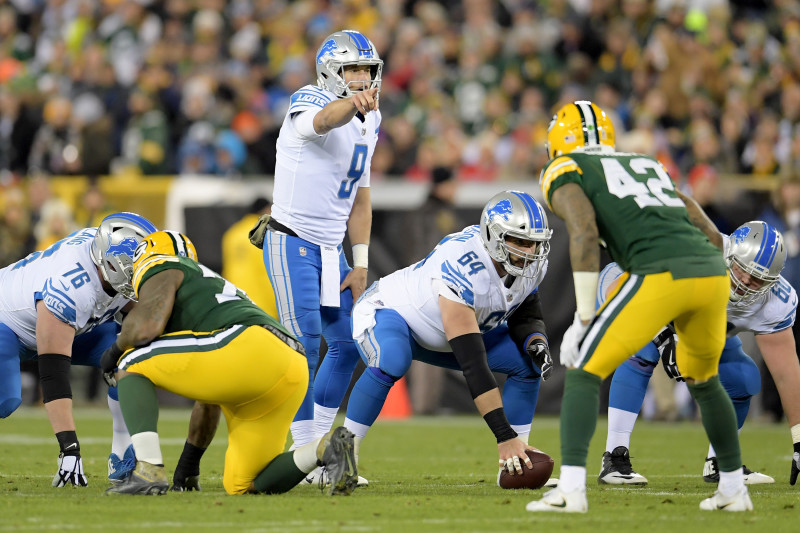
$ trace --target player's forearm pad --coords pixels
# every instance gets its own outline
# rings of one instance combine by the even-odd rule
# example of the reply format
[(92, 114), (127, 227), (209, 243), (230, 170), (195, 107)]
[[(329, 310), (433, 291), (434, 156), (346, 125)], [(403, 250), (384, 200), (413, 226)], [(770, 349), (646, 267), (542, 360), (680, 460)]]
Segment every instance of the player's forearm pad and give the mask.
[(481, 335), (477, 333), (468, 333), (454, 338), (449, 341), (450, 346), (466, 380), (473, 399), (490, 390), (497, 388), (497, 384), (488, 365), (486, 350)]
[(71, 363), (71, 358), (67, 355), (51, 353), (38, 354), (38, 364), (43, 403), (47, 403), (54, 400), (66, 398), (72, 398), (71, 388), (69, 378), (69, 374)]

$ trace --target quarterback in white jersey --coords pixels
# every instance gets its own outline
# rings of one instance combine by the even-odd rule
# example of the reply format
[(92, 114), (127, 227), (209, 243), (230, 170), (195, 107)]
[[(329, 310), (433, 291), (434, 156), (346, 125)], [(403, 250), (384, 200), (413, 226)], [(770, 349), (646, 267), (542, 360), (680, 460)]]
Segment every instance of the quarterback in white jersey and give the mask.
[[(378, 102), (383, 62), (372, 42), (358, 31), (347, 30), (334, 33), (324, 40), (316, 55), (317, 86), (305, 86), (293, 94), (278, 137), (272, 211), (264, 240), (264, 260), (275, 295), (277, 309), (282, 323), (304, 345), (309, 367), (309, 389), (291, 427), (294, 446), (300, 446), (326, 433), (347, 390), (358, 356), (351, 334), (350, 315), (352, 304), (366, 289), (369, 242), (372, 216), (370, 196), (370, 163), (377, 141), (381, 119)], [(319, 379), (325, 384), (315, 390), (314, 384), (321, 337), (325, 338), (328, 351), (319, 371)], [(353, 246), (353, 269), (348, 265), (342, 246), (346, 230)]]
[[(786, 253), (781, 234), (766, 222), (752, 221), (741, 226), (729, 236), (712, 234), (715, 244), (721, 246), (730, 270), (731, 292), (727, 308), (728, 338), (720, 358), (719, 373), (721, 383), (732, 400), (740, 430), (748, 413), (751, 397), (760, 391), (760, 374), (757, 366), (743, 350), (741, 342), (736, 335), (742, 332), (754, 332), (756, 343), (777, 385), (792, 431), (796, 452), (800, 446), (800, 372), (792, 330), (796, 317), (798, 298), (796, 291), (780, 274), (785, 262)], [(609, 429), (602, 469), (598, 479), (600, 483), (642, 485), (647, 484), (647, 479), (633, 471), (628, 452), (630, 437), (651, 375), (660, 358), (668, 375), (682, 381), (674, 356), (674, 347), (665, 349), (665, 341), (660, 334), (655, 341), (636, 354), (617, 370), (612, 381), (609, 402)], [(599, 304), (605, 300), (605, 295), (623, 271), (613, 262), (601, 274), (604, 290), (598, 289)], [(710, 446), (703, 473), (706, 482), (720, 481), (715, 450)], [(745, 484), (775, 483), (772, 477), (744, 468)], [(799, 466), (793, 461), (792, 472)]]
[[(480, 224), (448, 236), (423, 260), (379, 280), (358, 301), (353, 310), (353, 336), (367, 368), (355, 385), (348, 403), (345, 426), (356, 435), (356, 450), (379, 414), (390, 389), (407, 371), (413, 359), (462, 371), (476, 406), (497, 439), (500, 465), (513, 473), (521, 471), (520, 458), (528, 462), (525, 451), (537, 400), (540, 380), (548, 376), (552, 365), (537, 287), (546, 273), (551, 232), (543, 208), (527, 193), (508, 191), (494, 196), (484, 208)], [(509, 375), (501, 395), (491, 371)]]
[[(132, 304), (133, 291), (130, 285), (134, 252), (141, 239), (157, 229), (146, 219), (132, 213), (115, 213), (105, 218), (98, 228), (87, 228), (76, 232), (43, 251), (37, 251), (0, 271), (0, 367), (0, 418), (5, 418), (15, 411), (21, 402), (20, 360), (37, 358), (44, 405), (60, 446), (59, 470), (53, 481), (53, 486), (86, 485), (73, 415), (69, 371), (71, 364), (98, 366), (102, 352), (114, 342), (119, 328), (112, 318)], [(114, 388), (109, 391), (109, 403), (114, 419), (114, 436), (109, 464), (109, 480), (117, 481), (133, 468), (135, 460)]]

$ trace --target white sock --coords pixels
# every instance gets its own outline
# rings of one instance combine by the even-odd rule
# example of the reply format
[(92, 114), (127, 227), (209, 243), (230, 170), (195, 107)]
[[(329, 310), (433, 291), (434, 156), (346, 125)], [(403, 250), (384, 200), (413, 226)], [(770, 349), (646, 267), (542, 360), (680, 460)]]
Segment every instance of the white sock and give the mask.
[(293, 459), (298, 469), (305, 473), (309, 473), (317, 467), (317, 458), (316, 451), (321, 438), (318, 438), (308, 443), (295, 449), (293, 453)]
[(370, 426), (358, 423), (348, 418), (345, 418), (344, 427), (353, 433), (357, 439), (365, 437), (370, 428)]
[(620, 446), (630, 449), (630, 437), (638, 416), (636, 413), (609, 407), (608, 410), (608, 430), (606, 446), (606, 451), (611, 452), (617, 447)]
[(314, 440), (314, 432), (313, 430), (314, 420), (301, 420), (292, 422), (290, 427), (295, 450), (296, 449)]
[(558, 488), (563, 492), (571, 492), (578, 489), (585, 490), (586, 484), (586, 467), (562, 465), (560, 470), (560, 474)]
[(331, 430), (338, 411), (338, 407), (332, 408), (327, 407), (314, 403), (314, 418), (313, 429), (315, 438), (322, 437)]
[(116, 454), (121, 460), (125, 451), (132, 442), (122, 413), (119, 400), (115, 400), (108, 396), (107, 399), (109, 409), (112, 415), (112, 444), (111, 453)]
[(511, 425), (512, 429), (517, 433), (517, 438), (528, 444), (529, 440), (529, 436), (531, 428), (531, 424), (524, 425)]
[(744, 476), (742, 467), (730, 472), (726, 472), (720, 471), (720, 480), (718, 485), (718, 489), (721, 494), (729, 497), (734, 495), (739, 492), (744, 485)]
[(160, 446), (159, 435), (155, 432), (143, 432), (131, 436), (132, 441), (136, 455), (138, 461), (142, 461), (156, 465), (163, 465), (163, 458)]

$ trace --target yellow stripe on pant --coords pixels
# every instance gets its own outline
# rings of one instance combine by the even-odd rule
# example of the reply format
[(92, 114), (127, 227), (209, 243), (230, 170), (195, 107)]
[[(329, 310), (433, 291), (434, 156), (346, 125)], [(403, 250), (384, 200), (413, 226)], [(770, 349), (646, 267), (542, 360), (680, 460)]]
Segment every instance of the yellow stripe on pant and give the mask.
[(626, 275), (602, 308), (598, 312), (580, 346), (581, 367), (586, 371), (604, 378), (629, 357), (646, 345), (669, 321), (674, 321), (678, 337), (676, 360), (680, 371), (685, 378), (703, 382), (717, 374), (719, 360), (726, 338), (726, 309), (730, 287), (729, 277), (725, 276), (673, 279), (670, 272), (645, 275)]
[(229, 434), (222, 485), (229, 494), (245, 493), (253, 480), (284, 448), (291, 422), (304, 397), (308, 382), (307, 360), (261, 326), (234, 326), (227, 329), (209, 333), (179, 332), (161, 336), (145, 347), (130, 351), (123, 356), (119, 368), (147, 377), (159, 388), (202, 402), (220, 405), (227, 421)]

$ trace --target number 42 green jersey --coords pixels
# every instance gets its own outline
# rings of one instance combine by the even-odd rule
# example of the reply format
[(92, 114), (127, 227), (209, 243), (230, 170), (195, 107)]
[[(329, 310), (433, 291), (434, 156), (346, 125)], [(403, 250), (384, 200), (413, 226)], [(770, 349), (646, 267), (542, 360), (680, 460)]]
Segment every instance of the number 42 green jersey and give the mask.
[(687, 209), (675, 192), (672, 180), (661, 164), (653, 158), (645, 155), (607, 151), (603, 152), (573, 152), (550, 161), (541, 172), (540, 186), (548, 206), (552, 209), (551, 200), (553, 193), (566, 183), (574, 183), (580, 186), (594, 207), (598, 230), (612, 258), (626, 271), (637, 274), (647, 274), (670, 271), (675, 278), (712, 276), (725, 274), (726, 268), (721, 252), (690, 222)]
[(184, 278), (176, 293), (172, 313), (163, 333), (170, 333), (180, 331), (207, 332), (224, 329), (234, 325), (268, 325), (284, 334), (289, 338), (294, 338), (283, 326), (251, 301), (245, 293), (207, 267), (189, 258), (164, 255), (157, 255), (137, 267), (133, 277), (133, 285), (137, 295), (145, 282), (156, 273), (169, 269), (180, 269), (184, 274)]

